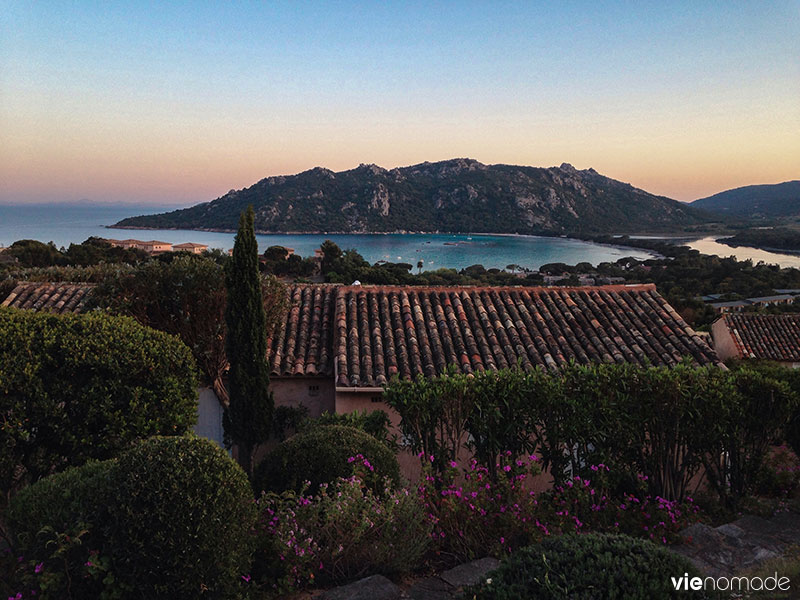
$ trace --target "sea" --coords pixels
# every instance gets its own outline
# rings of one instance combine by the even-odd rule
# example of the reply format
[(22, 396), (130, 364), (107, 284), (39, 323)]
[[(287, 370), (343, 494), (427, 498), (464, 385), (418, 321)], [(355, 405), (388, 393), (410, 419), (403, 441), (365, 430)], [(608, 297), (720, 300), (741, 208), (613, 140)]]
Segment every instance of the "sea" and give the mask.
[[(613, 262), (628, 255), (641, 260), (655, 256), (645, 250), (592, 243), (569, 238), (512, 235), (464, 234), (325, 234), (257, 235), (260, 252), (273, 244), (293, 248), (300, 256), (311, 256), (324, 240), (330, 239), (343, 249), (355, 249), (370, 263), (381, 261), (410, 263), (416, 268), (419, 261), (423, 261), (423, 271), (444, 268), (460, 269), (480, 263), (487, 268), (502, 268), (513, 265), (535, 270), (544, 264), (558, 262), (567, 264)], [(93, 204), (0, 204), (0, 246), (7, 246), (19, 239), (33, 239), (63, 247), (82, 242), (91, 237), (131, 238), (162, 241), (171, 243), (194, 242), (225, 250), (233, 246), (234, 234), (187, 230), (133, 230), (109, 229), (108, 226), (126, 217), (163, 212), (179, 208), (173, 205)], [(752, 259), (800, 268), (800, 257), (743, 248), (730, 248), (707, 238), (685, 242), (703, 252)]]

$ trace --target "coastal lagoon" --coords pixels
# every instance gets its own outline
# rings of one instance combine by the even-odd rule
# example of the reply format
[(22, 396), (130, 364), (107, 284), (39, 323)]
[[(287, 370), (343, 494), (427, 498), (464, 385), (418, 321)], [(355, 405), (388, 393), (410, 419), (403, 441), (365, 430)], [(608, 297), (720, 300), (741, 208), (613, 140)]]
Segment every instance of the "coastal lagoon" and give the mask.
[[(412, 263), (415, 272), (418, 261), (423, 261), (425, 271), (443, 268), (459, 269), (475, 264), (499, 268), (514, 264), (534, 270), (545, 263), (562, 262), (566, 264), (612, 262), (627, 256), (644, 259), (653, 255), (645, 250), (601, 245), (568, 238), (467, 234), (294, 234), (290, 235), (257, 235), (260, 252), (273, 244), (293, 248), (297, 254), (310, 257), (325, 239), (331, 239), (343, 249), (354, 248), (371, 263), (379, 261)], [(19, 239), (34, 239), (44, 242), (53, 242), (59, 247), (81, 242), (92, 236), (125, 239), (159, 240), (172, 243), (195, 242), (226, 250), (233, 246), (234, 234), (187, 230), (134, 230), (110, 229), (106, 227), (125, 217), (142, 214), (152, 214), (174, 209), (174, 206), (90, 205), (53, 205), (0, 205), (0, 245), (8, 245)]]
[(735, 248), (718, 242), (715, 237), (708, 237), (700, 239), (693, 240), (684, 244), (689, 247), (695, 249), (704, 254), (723, 256), (734, 256), (739, 260), (751, 260), (755, 263), (762, 262), (778, 265), (782, 267), (789, 267), (800, 268), (800, 256), (796, 255), (778, 253), (751, 247), (740, 246)]
[[(546, 263), (562, 262), (567, 264), (613, 262), (628, 255), (642, 260), (654, 255), (645, 250), (596, 244), (569, 238), (470, 234), (293, 234), (289, 235), (257, 235), (260, 252), (273, 244), (293, 248), (297, 254), (310, 257), (325, 239), (330, 239), (344, 249), (354, 248), (372, 263), (383, 260), (413, 264), (415, 272), (418, 261), (423, 261), (425, 271), (443, 268), (459, 269), (475, 264), (499, 268), (514, 264), (533, 270)], [(19, 239), (34, 239), (44, 242), (53, 242), (59, 247), (81, 242), (92, 236), (149, 240), (154, 239), (172, 243), (195, 242), (226, 250), (233, 245), (234, 234), (186, 230), (133, 230), (111, 229), (107, 226), (132, 215), (153, 214), (177, 208), (173, 206), (135, 205), (39, 204), (35, 205), (0, 205), (0, 245), (8, 245)], [(704, 253), (755, 259), (787, 266), (800, 266), (800, 257), (783, 255), (746, 248), (732, 248), (714, 242), (712, 238), (686, 243)]]

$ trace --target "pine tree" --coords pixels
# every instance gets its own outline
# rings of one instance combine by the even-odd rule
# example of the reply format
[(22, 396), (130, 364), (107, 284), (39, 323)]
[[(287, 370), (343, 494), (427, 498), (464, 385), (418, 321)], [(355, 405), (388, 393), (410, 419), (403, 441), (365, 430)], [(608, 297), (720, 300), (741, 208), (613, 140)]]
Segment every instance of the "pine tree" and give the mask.
[(258, 265), (258, 250), (254, 230), (254, 209), (250, 206), (242, 213), (235, 241), (232, 259), (228, 261), (226, 268), (227, 303), (225, 316), (227, 328), (226, 351), (230, 366), (228, 383), (229, 401), (223, 420), (227, 442), (238, 446), (239, 463), (248, 475), (252, 475), (252, 460), (254, 449), (268, 438), (274, 404), (273, 396), (269, 388), (269, 369), (266, 358), (267, 344), (266, 318), (263, 304), (261, 282)]

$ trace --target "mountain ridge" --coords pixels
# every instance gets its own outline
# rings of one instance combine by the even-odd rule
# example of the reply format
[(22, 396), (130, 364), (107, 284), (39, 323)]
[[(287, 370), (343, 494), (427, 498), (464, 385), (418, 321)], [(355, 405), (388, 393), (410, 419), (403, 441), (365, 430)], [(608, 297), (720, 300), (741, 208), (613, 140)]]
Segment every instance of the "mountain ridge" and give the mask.
[(690, 202), (691, 206), (710, 212), (753, 218), (766, 218), (787, 217), (800, 215), (800, 180), (792, 180), (775, 184), (761, 184), (738, 187)]
[(113, 226), (123, 228), (196, 229), (229, 231), (236, 229), (240, 212), (250, 203), (254, 206), (257, 232), (266, 233), (304, 232), (381, 233), (410, 231), (539, 234), (606, 233), (674, 230), (709, 222), (709, 215), (678, 201), (655, 195), (600, 174), (592, 168), (580, 170), (565, 162), (559, 167), (534, 167), (497, 164), (487, 165), (466, 157), (390, 169), (363, 163), (353, 169), (337, 172), (319, 166), (297, 174), (265, 177), (246, 189), (234, 190), (212, 201), (165, 213), (124, 219)]

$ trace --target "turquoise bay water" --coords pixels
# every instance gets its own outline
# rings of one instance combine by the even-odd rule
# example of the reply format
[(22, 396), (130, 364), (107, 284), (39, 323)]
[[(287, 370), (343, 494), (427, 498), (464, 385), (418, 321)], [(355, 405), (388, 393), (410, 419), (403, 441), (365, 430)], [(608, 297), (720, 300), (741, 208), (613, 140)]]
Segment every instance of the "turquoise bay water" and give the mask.
[[(514, 264), (533, 269), (547, 263), (562, 262), (566, 264), (612, 262), (626, 256), (644, 259), (652, 255), (642, 250), (605, 246), (572, 239), (524, 236), (463, 235), (441, 234), (354, 234), (341, 235), (308, 234), (304, 235), (257, 235), (260, 251), (274, 244), (293, 248), (301, 256), (311, 256), (325, 239), (330, 239), (344, 249), (355, 248), (371, 263), (381, 260), (410, 263), (416, 267), (418, 261), (423, 260), (425, 271), (444, 267), (460, 269), (475, 264), (499, 268)], [(226, 250), (233, 245), (234, 234), (184, 230), (132, 230), (110, 229), (105, 227), (129, 216), (162, 212), (175, 207), (118, 205), (53, 205), (0, 205), (0, 245), (9, 245), (18, 239), (34, 239), (45, 242), (53, 241), (59, 247), (81, 242), (91, 236), (149, 240), (153, 239), (172, 243), (195, 242)]]

